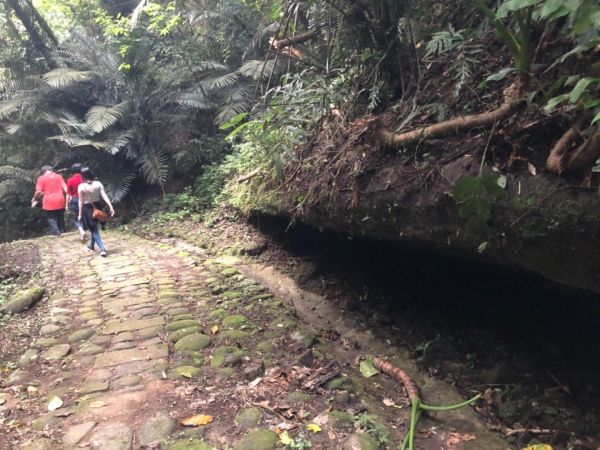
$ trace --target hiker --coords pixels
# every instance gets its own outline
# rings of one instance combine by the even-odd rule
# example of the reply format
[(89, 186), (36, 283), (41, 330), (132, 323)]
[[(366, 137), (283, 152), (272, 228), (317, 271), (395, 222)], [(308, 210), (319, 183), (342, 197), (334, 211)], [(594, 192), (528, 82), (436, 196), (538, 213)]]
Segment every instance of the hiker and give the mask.
[(42, 204), (42, 208), (45, 213), (52, 235), (59, 237), (65, 230), (65, 219), (64, 221), (66, 184), (62, 176), (54, 172), (53, 167), (49, 165), (46, 165), (41, 168), (42, 175), (38, 177), (36, 184), (35, 192), (31, 201), (31, 206), (34, 207), (38, 204), (37, 198), (43, 195)]
[(91, 233), (91, 240), (87, 251), (94, 252), (96, 243), (100, 251), (100, 256), (106, 257), (107, 253), (104, 243), (101, 238), (100, 233), (99, 226), (101, 222), (93, 217), (94, 213), (94, 209), (101, 209), (100, 199), (104, 201), (109, 208), (111, 217), (114, 216), (114, 210), (101, 182), (96, 180), (92, 171), (88, 167), (83, 167), (80, 172), (83, 181), (78, 188), (79, 199), (78, 220), (82, 222), (84, 230), (89, 230)]
[(66, 201), (70, 212), (74, 227), (80, 232), (81, 240), (84, 243), (86, 238), (82, 223), (78, 218), (79, 212), (79, 199), (78, 186), (82, 183), (81, 170), (82, 165), (79, 163), (74, 163), (71, 168), (71, 176), (67, 181), (67, 197)]

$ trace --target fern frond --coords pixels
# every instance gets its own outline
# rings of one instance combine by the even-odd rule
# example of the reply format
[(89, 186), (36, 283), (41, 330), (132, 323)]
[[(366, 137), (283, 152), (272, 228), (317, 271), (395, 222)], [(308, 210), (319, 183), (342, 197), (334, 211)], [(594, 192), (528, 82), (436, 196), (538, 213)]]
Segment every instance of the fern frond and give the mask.
[(16, 98), (12, 99), (5, 100), (0, 102), (0, 119), (6, 119), (13, 115), (16, 112), (20, 110), (25, 103), (29, 100), (25, 98)]
[(96, 133), (102, 132), (116, 123), (123, 117), (129, 102), (123, 102), (116, 105), (107, 107), (99, 106), (92, 107), (86, 114), (86, 121), (89, 127)]
[(31, 186), (21, 181), (13, 179), (5, 180), (0, 182), (0, 201), (12, 200), (16, 198), (28, 195), (31, 190)]
[(217, 115), (215, 119), (215, 124), (221, 125), (232, 119), (236, 116), (244, 112), (247, 112), (250, 108), (250, 103), (242, 101), (242, 102), (233, 103), (229, 103), (222, 107)]
[(91, 71), (82, 71), (66, 67), (52, 70), (43, 75), (42, 78), (47, 84), (55, 88), (60, 88), (69, 86), (73, 84), (89, 80), (96, 74)]
[(179, 94), (176, 99), (176, 102), (181, 105), (184, 106), (197, 109), (212, 109), (213, 105), (207, 95), (205, 91), (202, 87), (198, 87), (198, 88)]
[(117, 203), (126, 198), (131, 189), (131, 186), (136, 177), (136, 174), (131, 172), (126, 172), (124, 173), (119, 171), (117, 172), (112, 172), (116, 176), (107, 177), (103, 177), (103, 183), (106, 189), (107, 194), (113, 203)]

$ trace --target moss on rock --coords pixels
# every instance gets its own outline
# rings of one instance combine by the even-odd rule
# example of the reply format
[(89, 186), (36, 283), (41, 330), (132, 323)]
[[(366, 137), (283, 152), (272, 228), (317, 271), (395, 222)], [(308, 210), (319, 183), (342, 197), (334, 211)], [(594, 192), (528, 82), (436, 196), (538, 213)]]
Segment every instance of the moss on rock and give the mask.
[(3, 309), (8, 313), (13, 314), (19, 314), (27, 310), (42, 298), (45, 291), (43, 287), (36, 286), (20, 292), (12, 297), (10, 299), (5, 305)]
[(247, 433), (235, 447), (236, 450), (275, 450), (277, 443), (277, 436), (273, 431), (262, 429)]

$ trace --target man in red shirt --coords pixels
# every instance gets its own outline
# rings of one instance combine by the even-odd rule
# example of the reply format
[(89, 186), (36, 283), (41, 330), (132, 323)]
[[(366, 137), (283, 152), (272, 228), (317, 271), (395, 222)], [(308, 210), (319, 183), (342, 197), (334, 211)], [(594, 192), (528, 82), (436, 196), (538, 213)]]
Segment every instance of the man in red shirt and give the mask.
[(42, 175), (37, 179), (35, 192), (32, 201), (32, 207), (36, 206), (38, 197), (43, 196), (42, 208), (46, 214), (47, 218), (52, 234), (59, 237), (65, 230), (65, 225), (64, 218), (66, 185), (62, 176), (54, 172), (51, 166), (46, 165), (42, 167)]
[(85, 232), (82, 223), (78, 220), (79, 210), (79, 200), (78, 187), (82, 182), (82, 178), (80, 174), (82, 165), (80, 163), (72, 164), (71, 171), (72, 175), (67, 181), (67, 199), (66, 199), (69, 211), (74, 225), (81, 235), (82, 242), (86, 241)]

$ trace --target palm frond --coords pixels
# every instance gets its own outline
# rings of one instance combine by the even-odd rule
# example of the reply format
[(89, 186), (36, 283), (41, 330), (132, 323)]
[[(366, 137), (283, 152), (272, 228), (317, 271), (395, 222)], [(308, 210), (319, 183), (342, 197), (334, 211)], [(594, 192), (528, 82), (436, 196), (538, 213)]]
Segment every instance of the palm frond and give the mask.
[(222, 107), (216, 117), (214, 122), (218, 125), (221, 125), (232, 119), (236, 116), (242, 113), (247, 112), (250, 108), (250, 102), (240, 101), (242, 102), (229, 103)]
[(208, 96), (205, 90), (200, 86), (190, 91), (180, 93), (176, 99), (176, 103), (188, 107), (198, 109), (210, 109), (214, 107)]
[(113, 203), (117, 203), (126, 198), (131, 189), (131, 186), (136, 177), (136, 174), (132, 172), (125, 172), (118, 171), (110, 173), (115, 175), (113, 176), (103, 176), (103, 183), (106, 189), (107, 194)]
[(13, 115), (13, 114), (21, 109), (24, 104), (28, 102), (29, 99), (25, 98), (16, 98), (12, 99), (5, 100), (0, 102), (0, 119), (6, 119)]
[(208, 91), (216, 89), (221, 89), (233, 86), (239, 81), (239, 76), (236, 72), (232, 72), (215, 78), (211, 78), (201, 81), (200, 85)]
[(49, 123), (56, 125), (60, 130), (63, 135), (69, 135), (74, 131), (82, 135), (91, 134), (91, 129), (86, 123), (80, 122), (76, 115), (68, 111), (60, 111), (57, 113), (52, 113), (45, 111), (40, 114), (40, 116), (43, 120)]
[(73, 84), (89, 80), (96, 74), (91, 71), (82, 71), (67, 67), (54, 69), (42, 75), (42, 79), (49, 85), (55, 88), (61, 88), (69, 86)]
[(4, 180), (0, 182), (0, 201), (12, 200), (16, 198), (22, 197), (30, 194), (31, 189), (30, 185), (26, 184), (22, 181), (14, 179), (10, 179), (8, 180)]
[(15, 180), (28, 183), (34, 183), (36, 179), (37, 170), (32, 170), (22, 169), (18, 167), (5, 165), (7, 166), (0, 166), (0, 177), (6, 179)]
[(102, 149), (106, 147), (109, 143), (102, 141), (95, 141), (88, 139), (82, 138), (81, 136), (72, 134), (53, 136), (46, 138), (50, 140), (66, 143), (70, 147), (76, 148), (77, 147), (84, 147), (88, 146), (92, 147), (96, 149)]
[(112, 155), (116, 155), (131, 144), (131, 141), (134, 137), (133, 130), (129, 130), (119, 135), (111, 141), (106, 145), (105, 150)]
[(138, 158), (137, 163), (144, 180), (149, 184), (158, 185), (162, 186), (167, 179), (169, 167), (169, 157), (162, 151), (145, 147), (141, 156)]
[(269, 60), (251, 60), (247, 61), (238, 69), (238, 73), (244, 76), (251, 78), (255, 80), (266, 81), (274, 70), (276, 62), (274, 58)]
[(130, 29), (132, 30), (137, 27), (138, 22), (141, 15), (145, 6), (148, 4), (148, 0), (141, 0), (137, 5), (133, 11), (131, 15), (130, 22)]
[(102, 132), (116, 123), (123, 117), (129, 102), (123, 102), (116, 105), (107, 107), (99, 106), (92, 107), (86, 114), (86, 121), (89, 127), (96, 133)]

